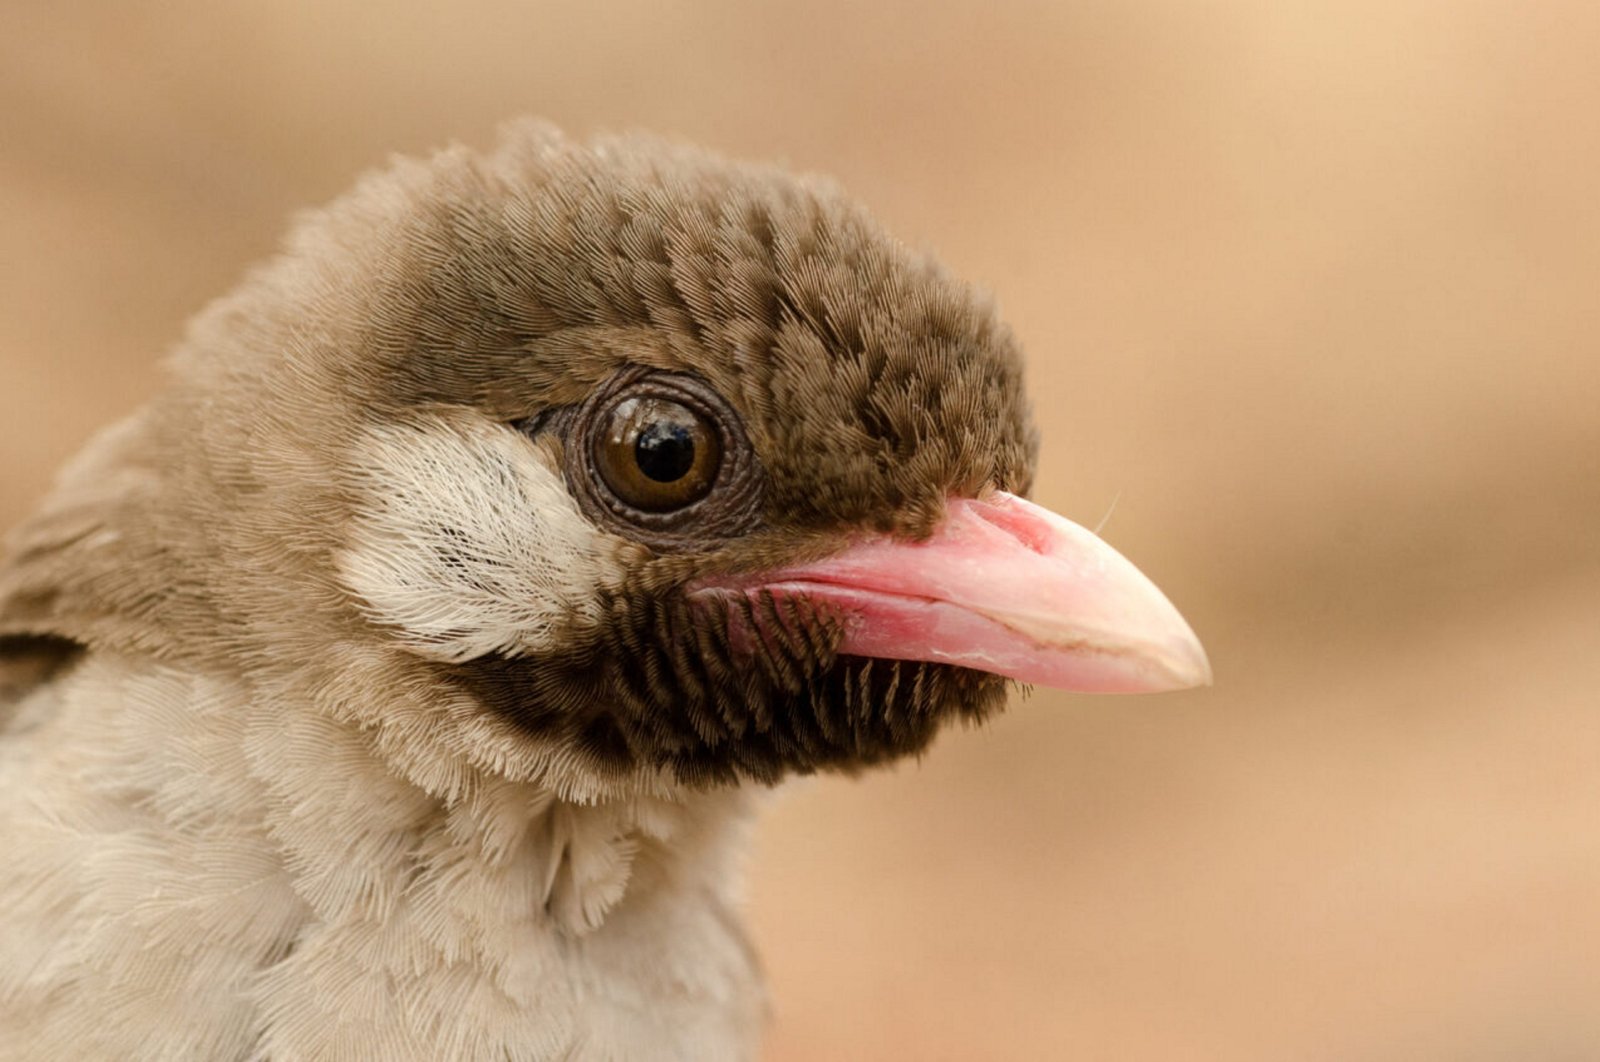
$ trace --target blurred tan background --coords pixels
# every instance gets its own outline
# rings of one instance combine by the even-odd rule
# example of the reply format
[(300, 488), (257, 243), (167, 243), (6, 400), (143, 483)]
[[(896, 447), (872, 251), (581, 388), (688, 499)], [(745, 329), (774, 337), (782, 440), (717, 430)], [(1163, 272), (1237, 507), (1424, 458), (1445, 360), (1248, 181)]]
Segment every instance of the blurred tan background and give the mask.
[(273, 247), (288, 213), (329, 198), (386, 155), (461, 139), (485, 145), (500, 118), (538, 112), (575, 131), (641, 126), (835, 175), (897, 229), (995, 293), (1028, 346), (1045, 439), (1040, 499), (1092, 526), (1117, 502), (1104, 533), (1166, 588), (1206, 640), (1219, 677), (1214, 690), (1156, 700), (1035, 696), (982, 732), (949, 734), (925, 762), (864, 779), (806, 782), (774, 798), (752, 865), (751, 902), (775, 997), (771, 1060), (1579, 1060), (1600, 1058), (1600, 188), (1600, 6), (1583, 2), (1128, 0), (944, 3), (568, 3), (184, 2), (142, 5), (7, 0), (0, 31), (0, 525), (18, 520), (81, 440), (158, 387), (157, 359), (190, 313)]

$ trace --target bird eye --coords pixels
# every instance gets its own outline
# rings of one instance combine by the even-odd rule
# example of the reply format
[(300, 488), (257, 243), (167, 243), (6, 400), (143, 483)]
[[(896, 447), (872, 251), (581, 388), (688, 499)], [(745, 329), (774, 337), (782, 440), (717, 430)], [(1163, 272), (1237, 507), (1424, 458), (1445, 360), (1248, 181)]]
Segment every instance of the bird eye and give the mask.
[(650, 513), (671, 512), (700, 500), (711, 491), (722, 461), (722, 444), (716, 429), (705, 416), (676, 401), (662, 397), (627, 397), (613, 405), (593, 440), (593, 463), (605, 483), (625, 504)]
[(721, 541), (759, 529), (765, 476), (738, 412), (713, 388), (698, 376), (630, 366), (620, 370), (577, 406), (550, 411), (520, 425), (525, 432), (556, 431), (564, 437), (563, 458), (568, 487), (587, 515), (619, 534), (664, 551), (715, 550)]

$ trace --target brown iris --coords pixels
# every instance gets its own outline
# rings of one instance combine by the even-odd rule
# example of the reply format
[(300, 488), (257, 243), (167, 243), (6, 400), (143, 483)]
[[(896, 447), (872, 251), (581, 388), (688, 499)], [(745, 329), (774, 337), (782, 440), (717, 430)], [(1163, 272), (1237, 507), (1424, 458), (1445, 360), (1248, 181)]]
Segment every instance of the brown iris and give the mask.
[(518, 425), (534, 435), (549, 431), (563, 437), (562, 458), (567, 485), (584, 513), (602, 527), (661, 552), (685, 552), (718, 548), (729, 539), (752, 533), (762, 526), (763, 469), (737, 412), (710, 384), (695, 375), (626, 365), (598, 385), (581, 404), (548, 411)]
[(722, 445), (717, 431), (703, 415), (683, 404), (664, 397), (638, 396), (620, 400), (605, 416), (604, 427), (593, 436), (593, 460), (603, 480), (622, 502), (644, 512), (663, 513), (680, 509), (704, 498), (713, 486), (722, 461)]

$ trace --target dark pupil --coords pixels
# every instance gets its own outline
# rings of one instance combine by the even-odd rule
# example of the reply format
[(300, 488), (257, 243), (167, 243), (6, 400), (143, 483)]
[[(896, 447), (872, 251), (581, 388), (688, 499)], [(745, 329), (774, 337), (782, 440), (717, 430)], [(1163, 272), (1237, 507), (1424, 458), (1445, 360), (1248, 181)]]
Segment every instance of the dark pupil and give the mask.
[(635, 459), (640, 470), (650, 479), (662, 483), (676, 482), (688, 474), (694, 465), (695, 445), (689, 426), (671, 421), (659, 420), (649, 424), (640, 434), (635, 445)]

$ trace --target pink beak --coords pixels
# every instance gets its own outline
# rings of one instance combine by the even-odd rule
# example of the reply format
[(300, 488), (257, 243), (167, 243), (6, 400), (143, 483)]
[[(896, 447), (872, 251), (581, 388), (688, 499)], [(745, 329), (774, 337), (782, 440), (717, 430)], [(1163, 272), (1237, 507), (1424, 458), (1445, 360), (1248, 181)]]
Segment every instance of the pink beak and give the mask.
[(1211, 683), (1210, 665), (1197, 637), (1174, 607), (1147, 577), (1092, 532), (1020, 497), (998, 491), (985, 499), (951, 499), (945, 519), (929, 540), (913, 543), (880, 538), (861, 541), (819, 562), (783, 569), (729, 586), (707, 586), (696, 593), (739, 591), (802, 596), (845, 617), (842, 654), (900, 660), (946, 662), (1040, 685), (1084, 692), (1151, 692), (1182, 689)]

